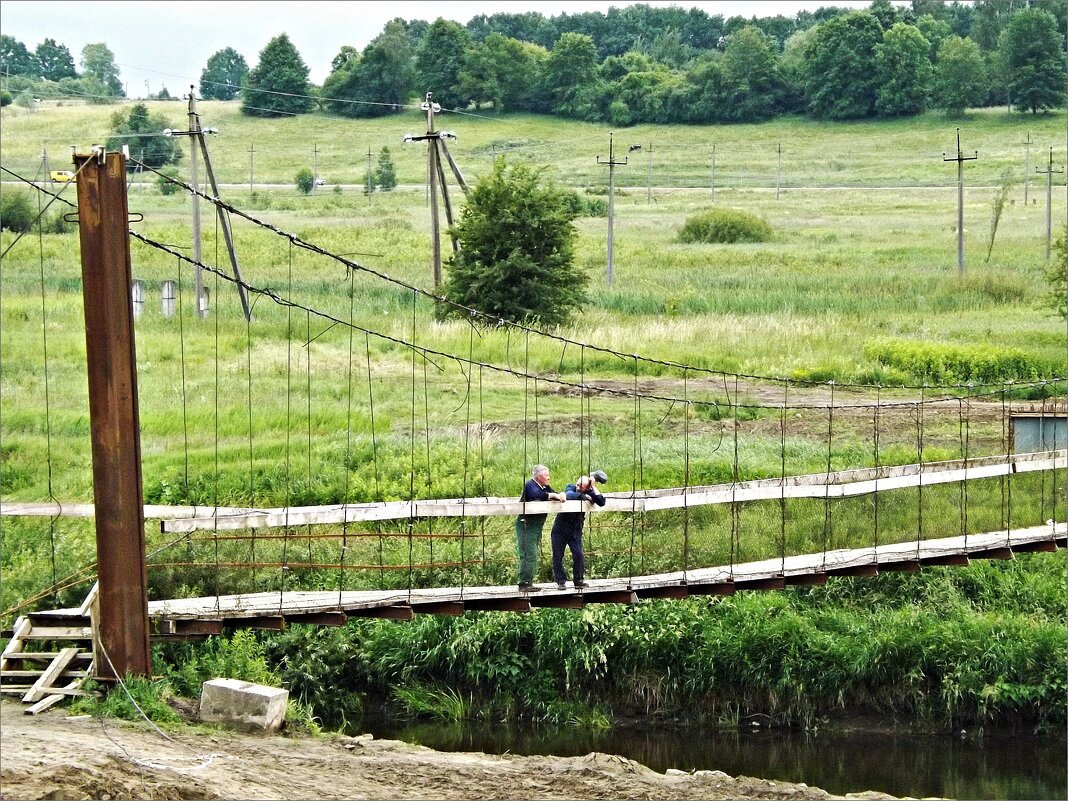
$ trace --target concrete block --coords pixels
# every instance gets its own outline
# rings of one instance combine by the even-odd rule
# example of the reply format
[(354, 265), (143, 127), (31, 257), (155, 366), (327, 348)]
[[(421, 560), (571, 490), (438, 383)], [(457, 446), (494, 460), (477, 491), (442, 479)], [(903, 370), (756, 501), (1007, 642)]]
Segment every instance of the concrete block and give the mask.
[(263, 686), (244, 681), (224, 678), (217, 678), (203, 683), (200, 710), (200, 719), (205, 722), (214, 722), (242, 729), (275, 732), (281, 728), (284, 722), (288, 699), (288, 690)]

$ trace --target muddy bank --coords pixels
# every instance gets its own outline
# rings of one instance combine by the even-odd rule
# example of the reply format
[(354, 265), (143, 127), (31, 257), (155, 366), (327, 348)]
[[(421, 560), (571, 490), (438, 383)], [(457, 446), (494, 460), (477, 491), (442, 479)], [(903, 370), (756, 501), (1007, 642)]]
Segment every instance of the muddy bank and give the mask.
[(196, 728), (162, 734), (145, 724), (86, 718), (70, 719), (62, 708), (34, 717), (24, 715), (20, 702), (0, 701), (0, 797), (8, 799), (770, 799), (893, 798), (881, 793), (856, 793), (838, 797), (807, 785), (731, 776), (715, 771), (660, 774), (628, 759), (600, 753), (565, 758), (440, 752), (395, 741), (355, 737), (263, 736)]

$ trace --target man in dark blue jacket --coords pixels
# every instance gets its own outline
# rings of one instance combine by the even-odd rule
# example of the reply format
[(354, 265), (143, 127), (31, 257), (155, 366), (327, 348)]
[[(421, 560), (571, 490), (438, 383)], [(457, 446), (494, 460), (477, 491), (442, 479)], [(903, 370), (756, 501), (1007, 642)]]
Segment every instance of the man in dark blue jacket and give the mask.
[[(576, 589), (582, 589), (588, 586), (584, 579), (584, 555), (582, 543), (582, 534), (585, 518), (585, 511), (580, 512), (562, 512), (557, 514), (551, 533), (553, 575), (559, 589), (566, 589), (566, 575), (563, 565), (564, 546), (570, 548), (572, 556), (574, 585)], [(585, 475), (578, 478), (576, 483), (567, 485), (564, 493), (567, 500), (578, 500), (590, 502), (603, 507), (606, 500), (596, 487), (597, 481), (607, 481), (607, 476), (601, 471), (597, 471), (593, 474), (597, 480)]]
[[(528, 514), (524, 512), (517, 516), (515, 527), (516, 538), (519, 561), (519, 578), (518, 589), (523, 592), (538, 592), (542, 589), (533, 585), (533, 580), (537, 572), (538, 556), (542, 530), (548, 514)], [(555, 492), (549, 484), (550, 474), (549, 468), (543, 465), (536, 465), (532, 471), (532, 478), (526, 481), (520, 498), (520, 502), (545, 501), (551, 500), (563, 502), (566, 494)]]

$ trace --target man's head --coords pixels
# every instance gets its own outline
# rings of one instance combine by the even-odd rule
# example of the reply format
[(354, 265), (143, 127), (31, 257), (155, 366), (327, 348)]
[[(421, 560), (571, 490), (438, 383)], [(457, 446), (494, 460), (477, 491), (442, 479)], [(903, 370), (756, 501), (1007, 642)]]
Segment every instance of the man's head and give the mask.
[(576, 486), (578, 491), (582, 492), (587, 490), (591, 487), (592, 482), (589, 476), (583, 475), (578, 478), (576, 482)]
[(532, 477), (540, 486), (544, 486), (548, 483), (550, 476), (550, 472), (548, 467), (544, 465), (536, 465), (532, 471)]

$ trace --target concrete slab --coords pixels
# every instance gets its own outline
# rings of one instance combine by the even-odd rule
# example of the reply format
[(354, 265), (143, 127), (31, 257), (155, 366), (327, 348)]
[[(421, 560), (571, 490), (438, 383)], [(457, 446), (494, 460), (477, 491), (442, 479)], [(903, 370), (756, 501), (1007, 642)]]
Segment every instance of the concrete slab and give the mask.
[(204, 722), (220, 723), (235, 728), (255, 731), (276, 732), (283, 726), (288, 700), (288, 690), (270, 687), (239, 680), (224, 678), (218, 678), (203, 682), (200, 709), (200, 719)]

